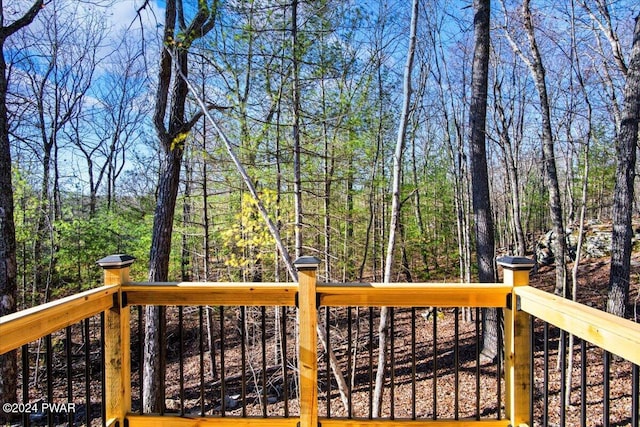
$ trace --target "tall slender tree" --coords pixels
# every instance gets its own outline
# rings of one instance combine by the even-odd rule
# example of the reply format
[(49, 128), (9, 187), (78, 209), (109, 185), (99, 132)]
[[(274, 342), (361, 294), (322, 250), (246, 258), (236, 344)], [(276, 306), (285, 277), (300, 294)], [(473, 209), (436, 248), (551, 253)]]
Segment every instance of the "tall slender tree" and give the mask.
[[(514, 51), (527, 65), (534, 80), (540, 104), (542, 152), (545, 176), (548, 190), (550, 215), (553, 227), (554, 240), (552, 250), (555, 262), (556, 281), (555, 294), (566, 294), (569, 290), (567, 286), (566, 256), (567, 248), (559, 181), (556, 164), (555, 141), (552, 125), (551, 112), (551, 105), (546, 78), (546, 71), (539, 48), (529, 0), (523, 0), (522, 15), (524, 29), (529, 43), (529, 55), (525, 54), (511, 36), (509, 32), (505, 31), (506, 36)], [(505, 9), (505, 20), (507, 15), (503, 0), (502, 4)]]
[(293, 102), (292, 109), (293, 116), (292, 131), (293, 140), (294, 194), (294, 217), (295, 229), (294, 233), (295, 239), (295, 253), (296, 259), (302, 255), (302, 199), (301, 166), (300, 115), (301, 111), (300, 98), (300, 85), (299, 76), (300, 72), (301, 52), (298, 34), (298, 0), (292, 0), (291, 25), (292, 49), (292, 66), (293, 70), (292, 93)]
[[(396, 240), (400, 230), (401, 196), (402, 161), (410, 112), (410, 105), (412, 89), (411, 83), (416, 42), (419, 1), (413, 0), (412, 7), (409, 42), (404, 72), (403, 102), (393, 159), (392, 196), (391, 218), (389, 228), (389, 235), (387, 247), (383, 281), (388, 284), (391, 280)], [(379, 334), (378, 361), (372, 410), (375, 417), (381, 417), (384, 379), (387, 359), (388, 321), (389, 309), (382, 306), (381, 310), (378, 330)]]
[[(161, 52), (153, 121), (159, 140), (161, 152), (161, 161), (149, 262), (149, 282), (167, 281), (171, 246), (174, 216), (184, 148), (188, 133), (201, 117), (201, 111), (187, 120), (185, 112), (188, 90), (186, 79), (188, 72), (188, 55), (193, 42), (204, 36), (213, 28), (216, 11), (217, 0), (199, 1), (197, 11), (189, 24), (187, 24), (182, 0), (170, 0), (166, 2), (163, 47)], [(165, 361), (163, 356), (164, 342), (164, 309), (156, 306), (148, 306), (145, 310), (145, 324), (143, 406), (145, 412), (161, 412), (164, 406), (163, 385), (165, 370)]]
[(620, 316), (624, 316), (629, 293), (630, 265), (633, 233), (632, 226), (636, 156), (640, 115), (640, 14), (635, 19), (635, 23), (630, 61), (627, 71), (620, 128), (616, 140), (617, 163), (613, 210), (612, 254), (607, 305), (607, 311)]
[[(490, 51), (490, 0), (474, 0), (474, 49), (471, 88), (471, 101), (469, 113), (472, 195), (476, 241), (476, 252), (480, 282), (487, 283), (495, 282), (494, 256), (495, 252), (494, 226), (491, 208), (487, 164), (486, 141), (486, 122), (488, 87), (488, 70)], [(482, 318), (483, 328), (483, 343), (482, 356), (492, 360), (497, 354), (498, 344), (499, 313), (496, 309), (484, 309)]]
[[(17, 291), (17, 279), (16, 242), (14, 218), (14, 208), (12, 178), (12, 166), (9, 133), (9, 122), (6, 102), (8, 88), (7, 67), (4, 48), (6, 39), (21, 29), (32, 23), (39, 12), (45, 4), (43, 0), (36, 0), (22, 16), (10, 23), (5, 21), (3, 0), (0, 0), (0, 317), (16, 311)], [(16, 402), (17, 396), (17, 353), (13, 351), (0, 355), (0, 404)], [(0, 410), (0, 423), (10, 422), (5, 418), (5, 412)]]

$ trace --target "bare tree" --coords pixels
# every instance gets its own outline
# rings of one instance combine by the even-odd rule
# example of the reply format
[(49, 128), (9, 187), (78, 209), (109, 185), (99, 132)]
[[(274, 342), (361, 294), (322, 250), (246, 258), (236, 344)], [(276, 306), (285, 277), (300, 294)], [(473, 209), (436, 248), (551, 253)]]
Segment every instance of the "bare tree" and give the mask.
[[(511, 227), (515, 236), (515, 254), (519, 256), (526, 256), (526, 239), (522, 222), (521, 203), (521, 179), (519, 175), (519, 155), (523, 134), (524, 104), (522, 100), (526, 93), (522, 86), (515, 87), (519, 83), (517, 76), (519, 70), (513, 62), (509, 77), (499, 74), (499, 69), (505, 62), (505, 58), (496, 58), (495, 74), (493, 85), (493, 101), (496, 141), (502, 152), (511, 196)], [(512, 84), (511, 91), (521, 93), (520, 100), (510, 94), (505, 96), (503, 85), (506, 78)]]
[[(444, 130), (444, 137), (453, 177), (454, 202), (456, 215), (456, 226), (458, 245), (459, 277), (461, 282), (468, 284), (471, 280), (471, 270), (470, 203), (470, 183), (467, 157), (464, 141), (464, 109), (456, 104), (456, 100), (446, 94), (455, 86), (451, 80), (446, 54), (443, 50), (442, 43), (439, 39), (443, 30), (439, 26), (435, 26), (429, 32), (431, 46), (437, 53), (434, 57), (434, 65), (432, 73), (436, 81), (438, 93), (438, 101), (443, 114), (441, 126)], [(472, 310), (464, 308), (463, 316), (466, 321), (471, 321)], [(464, 86), (466, 86), (466, 77), (463, 66), (461, 76)], [(464, 104), (465, 100), (464, 96), (458, 103)], [(464, 89), (460, 92), (465, 93)]]
[[(396, 240), (399, 229), (401, 203), (400, 194), (402, 167), (402, 160), (410, 111), (409, 112), (412, 90), (411, 83), (417, 33), (418, 10), (419, 0), (413, 0), (408, 51), (404, 72), (404, 78), (403, 101), (393, 161), (392, 202), (388, 241), (383, 282), (387, 283), (391, 282), (391, 278)], [(387, 356), (388, 326), (388, 317), (389, 311), (387, 307), (381, 307), (378, 331), (379, 335), (378, 348), (378, 359), (372, 412), (375, 417), (381, 417), (383, 390)]]
[(295, 212), (294, 216), (295, 228), (295, 254), (296, 258), (302, 256), (302, 199), (300, 153), (301, 155), (300, 136), (300, 88), (299, 75), (301, 56), (300, 47), (298, 39), (298, 0), (293, 0), (291, 16), (292, 50), (293, 80), (292, 88), (293, 106), (293, 122), (292, 126), (293, 138), (294, 185), (294, 206)]
[(28, 47), (22, 59), (21, 75), (24, 94), (26, 117), (22, 119), (24, 127), (32, 130), (32, 134), (24, 137), (25, 144), (32, 150), (40, 169), (40, 191), (38, 211), (34, 223), (36, 236), (32, 246), (32, 255), (36, 263), (33, 273), (33, 294), (43, 292), (45, 302), (49, 297), (51, 289), (57, 285), (57, 235), (54, 224), (61, 216), (60, 176), (61, 172), (59, 157), (67, 142), (65, 131), (79, 116), (88, 91), (91, 86), (99, 59), (99, 46), (105, 36), (104, 27), (97, 12), (84, 14), (82, 23), (77, 23), (82, 9), (75, 3), (53, 2), (40, 13), (38, 28), (23, 30), (21, 42)]
[[(85, 160), (90, 199), (90, 214), (94, 213), (97, 206), (98, 192), (102, 187), (106, 187), (107, 208), (111, 208), (115, 198), (117, 181), (125, 166), (127, 155), (136, 142), (145, 118), (149, 112), (149, 108), (143, 100), (146, 72), (140, 51), (135, 44), (121, 43), (108, 57), (107, 73), (102, 77), (96, 92), (97, 103), (90, 108), (86, 108), (83, 120), (73, 126), (73, 134), (70, 139)], [(84, 133), (90, 133), (89, 137), (84, 138)]]
[[(7, 22), (8, 18), (5, 14), (5, 9), (2, 0), (0, 0), (0, 317), (16, 312), (17, 290), (16, 238), (15, 233), (13, 191), (11, 170), (12, 166), (9, 135), (9, 126), (6, 99), (8, 88), (7, 67), (5, 55), (5, 43), (8, 37), (32, 23), (44, 4), (44, 0), (37, 0), (17, 19), (12, 22)], [(0, 355), (0, 404), (8, 403), (17, 401), (17, 357), (16, 350)], [(0, 411), (0, 423), (7, 423), (11, 421), (4, 411)]]
[[(505, 34), (513, 50), (527, 65), (532, 75), (538, 93), (542, 126), (541, 133), (544, 170), (549, 193), (549, 205), (552, 224), (555, 237), (553, 251), (556, 270), (556, 277), (555, 294), (565, 294), (568, 290), (567, 285), (566, 256), (566, 234), (564, 224), (558, 176), (556, 165), (555, 145), (551, 121), (551, 110), (546, 81), (546, 72), (536, 38), (530, 5), (530, 0), (523, 0), (522, 14), (523, 24), (529, 45), (529, 55), (525, 54), (509, 33), (505, 26)], [(506, 19), (508, 13), (503, 4)]]

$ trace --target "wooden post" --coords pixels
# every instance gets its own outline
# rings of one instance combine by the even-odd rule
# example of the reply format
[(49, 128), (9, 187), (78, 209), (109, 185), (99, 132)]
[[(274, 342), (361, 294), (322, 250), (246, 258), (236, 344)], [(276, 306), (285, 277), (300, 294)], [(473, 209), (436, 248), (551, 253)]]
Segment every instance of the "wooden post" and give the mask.
[(520, 286), (529, 286), (529, 274), (534, 265), (532, 260), (522, 257), (504, 257), (497, 260), (498, 264), (503, 267), (504, 283), (513, 288), (510, 299), (504, 312), (505, 336), (505, 408), (506, 416), (513, 427), (531, 426), (530, 412), (531, 394), (530, 371), (531, 341), (531, 316), (519, 310), (517, 297), (514, 290)]
[(298, 272), (298, 310), (300, 335), (299, 340), (300, 408), (300, 427), (318, 427), (318, 386), (317, 337), (316, 274), (320, 261), (314, 257), (300, 257), (294, 264)]
[[(108, 426), (118, 425), (124, 427), (126, 414), (131, 411), (131, 372), (130, 349), (130, 310), (123, 297), (123, 293), (120, 289), (115, 295), (113, 307), (105, 312), (105, 340), (104, 344), (105, 360), (105, 394), (104, 398), (106, 411), (105, 420)], [(104, 285), (121, 285), (129, 282), (129, 269), (135, 258), (128, 255), (119, 254), (106, 257), (96, 262), (104, 269)]]

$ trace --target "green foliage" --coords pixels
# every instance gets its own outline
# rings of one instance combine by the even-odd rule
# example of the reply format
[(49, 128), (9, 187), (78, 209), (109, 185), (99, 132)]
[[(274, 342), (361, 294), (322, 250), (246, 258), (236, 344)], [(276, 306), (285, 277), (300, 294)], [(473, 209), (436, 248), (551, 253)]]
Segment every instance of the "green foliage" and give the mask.
[(548, 199), (548, 192), (547, 187), (544, 183), (543, 179), (543, 175), (540, 171), (533, 169), (523, 182), (524, 188), (522, 205), (523, 220), (525, 228), (525, 233), (535, 233), (546, 232), (550, 226)]
[(33, 225), (35, 221), (38, 204), (37, 192), (26, 179), (18, 168), (14, 168), (12, 179), (14, 195), (14, 218), (16, 233), (16, 242), (19, 253), (21, 247), (25, 247), (31, 241), (35, 238), (35, 228)]
[(86, 289), (100, 284), (102, 279), (102, 270), (95, 265), (95, 261), (111, 254), (125, 253), (136, 257), (136, 261), (132, 267), (132, 276), (141, 275), (145, 278), (148, 264), (148, 250), (150, 245), (151, 215), (140, 216), (132, 212), (122, 211), (116, 212), (105, 210), (100, 211), (94, 217), (82, 217), (75, 215), (70, 215), (68, 220), (61, 220), (56, 223), (56, 228), (59, 236), (58, 269), (61, 279), (65, 285), (78, 289)]
[[(616, 164), (615, 155), (615, 147), (610, 138), (605, 135), (603, 130), (597, 130), (592, 140), (589, 150), (589, 196), (587, 209), (589, 217), (599, 217), (606, 213), (602, 211), (603, 207), (608, 205), (608, 202), (613, 196), (615, 181)], [(584, 158), (581, 156), (577, 165), (576, 182), (573, 189), (576, 193), (576, 199), (580, 198), (582, 176), (584, 169)]]
[(33, 243), (37, 237), (36, 223), (38, 210), (40, 205), (38, 193), (19, 170), (15, 167), (13, 176), (14, 198), (16, 206), (15, 215), (18, 271), (18, 281), (20, 285), (21, 301), (29, 305), (28, 299), (39, 300), (42, 289), (33, 289), (31, 284), (35, 270), (52, 264), (54, 268), (50, 291), (53, 298), (76, 291), (102, 285), (102, 270), (94, 263), (99, 259), (111, 254), (126, 253), (136, 257), (137, 261), (132, 265), (132, 276), (146, 277), (152, 216), (128, 207), (111, 210), (101, 207), (92, 217), (89, 213), (87, 198), (81, 195), (69, 194), (62, 198), (63, 214), (49, 228), (49, 238), (45, 243), (45, 259), (33, 260)]

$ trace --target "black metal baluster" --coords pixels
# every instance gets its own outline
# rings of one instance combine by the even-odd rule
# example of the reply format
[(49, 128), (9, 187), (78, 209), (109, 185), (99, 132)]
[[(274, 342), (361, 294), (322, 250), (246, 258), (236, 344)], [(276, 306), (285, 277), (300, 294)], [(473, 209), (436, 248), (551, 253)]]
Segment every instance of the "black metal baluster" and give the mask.
[(530, 420), (534, 420), (535, 388), (535, 358), (536, 348), (535, 325), (535, 319), (531, 315), (530, 328), (531, 349), (530, 356), (530, 373), (529, 377), (530, 391), (530, 399), (529, 416)]
[(101, 311), (100, 316), (100, 341), (101, 373), (101, 396), (103, 397), (101, 400), (101, 412), (102, 426), (106, 427), (107, 422), (106, 415), (106, 403), (104, 397), (106, 394), (106, 371), (104, 367), (106, 366), (106, 358), (104, 345), (105, 339), (105, 313)]
[(437, 333), (438, 311), (438, 307), (432, 307), (432, 355), (433, 365), (432, 388), (432, 400), (433, 400), (432, 404), (433, 408), (432, 419), (437, 421), (438, 415), (437, 387), (438, 369), (438, 358)]
[(632, 370), (632, 406), (631, 411), (632, 427), (639, 427), (640, 423), (640, 401), (640, 379), (639, 366), (633, 363)]
[(504, 328), (504, 317), (502, 309), (497, 308), (498, 317), (497, 338), (497, 343), (496, 372), (496, 391), (497, 389), (496, 398), (496, 419), (499, 420), (502, 418), (501, 412), (502, 396), (502, 385), (501, 381), (502, 375), (502, 362), (504, 355), (503, 326)]
[[(163, 366), (160, 371), (165, 371), (165, 379), (166, 377), (166, 363), (168, 352), (167, 331), (166, 326), (167, 328), (167, 306), (161, 306), (159, 311), (160, 313), (159, 335), (161, 344), (159, 347), (159, 357), (161, 362), (159, 366)], [(159, 412), (161, 416), (165, 414), (166, 388), (166, 383), (163, 378), (161, 386), (161, 394)]]
[(220, 305), (219, 309), (220, 323), (220, 389), (221, 405), (220, 404), (221, 411), (221, 416), (224, 417), (226, 416), (226, 400), (225, 359), (225, 340), (224, 317), (224, 307)]
[(480, 408), (480, 361), (481, 345), (480, 322), (480, 308), (475, 308), (475, 323), (476, 345), (476, 375), (475, 379), (476, 385), (476, 400), (475, 404), (476, 408), (476, 420), (480, 420), (481, 415)]
[(544, 322), (543, 335), (543, 357), (544, 355), (543, 364), (543, 370), (544, 374), (543, 379), (543, 425), (547, 427), (549, 420), (548, 414), (549, 414), (548, 408), (549, 410), (549, 324), (546, 322)]
[(457, 420), (459, 419), (459, 396), (460, 398), (459, 389), (459, 370), (460, 372), (459, 365), (459, 317), (460, 311), (457, 306), (454, 310), (454, 317), (455, 315), (454, 324), (454, 384), (454, 419)]
[(389, 333), (390, 337), (389, 341), (390, 343), (390, 410), (390, 419), (395, 419), (395, 317), (394, 315), (395, 311), (392, 306), (388, 311), (390, 319)]
[(143, 403), (144, 396), (143, 389), (144, 367), (144, 347), (145, 343), (144, 328), (144, 323), (143, 306), (137, 306), (138, 314), (138, 371), (139, 385), (138, 383), (139, 403), (140, 407), (139, 412), (141, 416), (143, 413)]
[[(46, 368), (46, 374), (47, 380), (46, 387), (47, 403), (53, 403), (53, 366), (52, 360), (53, 356), (52, 341), (51, 333), (45, 336)], [(47, 420), (48, 426), (53, 426), (53, 414), (51, 410), (48, 410), (46, 416), (47, 414)]]
[(179, 326), (178, 330), (179, 346), (179, 395), (180, 407), (179, 412), (182, 417), (185, 413), (184, 406), (184, 392), (185, 394), (184, 385), (184, 335), (183, 331), (184, 327), (184, 319), (183, 306), (178, 306), (178, 318)]
[(91, 370), (90, 349), (91, 345), (90, 334), (90, 319), (84, 319), (84, 330), (85, 364), (85, 400), (86, 404), (85, 413), (85, 423), (88, 427), (91, 423)]
[(369, 399), (369, 419), (373, 419), (373, 385), (374, 381), (373, 366), (373, 354), (374, 336), (373, 332), (374, 314), (374, 310), (372, 306), (369, 309), (369, 350), (369, 362), (368, 366), (369, 382), (369, 391), (368, 395)]
[[(72, 335), (71, 330), (71, 326), (67, 326), (65, 329), (66, 349), (66, 364), (67, 386), (67, 403), (73, 402), (73, 372), (72, 367), (73, 363), (72, 356), (72, 340), (71, 342)], [(73, 411), (67, 411), (67, 421), (69, 426), (73, 426), (74, 422)]]
[(266, 307), (262, 305), (261, 310), (261, 347), (262, 355), (261, 353), (262, 369), (262, 405), (263, 417), (267, 418), (268, 412), (267, 406), (268, 402), (267, 383), (267, 368), (266, 345)]
[[(25, 403), (29, 402), (29, 378), (30, 374), (29, 363), (29, 352), (28, 343), (22, 346), (21, 360), (22, 376), (22, 402)], [(30, 418), (28, 413), (24, 412), (22, 415), (22, 425), (26, 427), (30, 426)]]
[[(347, 307), (347, 322), (348, 326), (347, 335), (347, 377), (348, 401), (347, 416), (350, 420), (353, 416), (352, 411), (352, 368), (354, 363), (353, 359), (352, 326), (352, 307)], [(357, 342), (356, 347), (357, 349)]]
[(288, 308), (286, 306), (282, 306), (281, 314), (282, 356), (283, 382), (284, 415), (287, 419), (289, 416), (289, 392), (288, 369), (287, 332), (287, 328), (286, 321), (288, 312)]
[(580, 389), (581, 411), (581, 427), (586, 427), (587, 423), (587, 386), (588, 388), (587, 379), (587, 347), (586, 340), (581, 339), (581, 343), (580, 347), (581, 351), (581, 374)]
[(416, 353), (416, 308), (412, 306), (411, 313), (411, 364), (412, 362), (411, 373), (412, 401), (411, 403), (412, 407), (412, 414), (411, 419), (415, 421), (417, 417), (416, 404), (416, 387), (417, 369), (416, 364), (417, 360)]
[(603, 427), (609, 427), (610, 423), (610, 374), (611, 356), (608, 351), (604, 351), (603, 376)]
[(567, 396), (566, 390), (567, 378), (566, 379), (567, 373), (566, 371), (567, 365), (566, 361), (567, 357), (567, 333), (561, 329), (560, 334), (558, 353), (558, 357), (560, 358), (560, 426), (563, 427), (566, 425), (566, 418), (565, 403)]
[(325, 327), (326, 337), (325, 337), (327, 348), (325, 352), (326, 378), (325, 376), (326, 386), (326, 417), (329, 418), (331, 417), (331, 379), (330, 356), (331, 349), (330, 332), (330, 312), (329, 307), (325, 307)]
[(241, 384), (242, 414), (243, 418), (247, 416), (247, 404), (246, 391), (247, 393), (246, 384), (247, 380), (246, 373), (246, 341), (247, 337), (246, 324), (246, 309), (245, 305), (240, 307), (241, 319), (241, 377), (242, 379)]
[(205, 400), (204, 393), (205, 395), (204, 378), (204, 307), (199, 305), (198, 312), (198, 328), (199, 340), (198, 344), (199, 348), (199, 377), (199, 386), (200, 412), (200, 416), (205, 416)]

